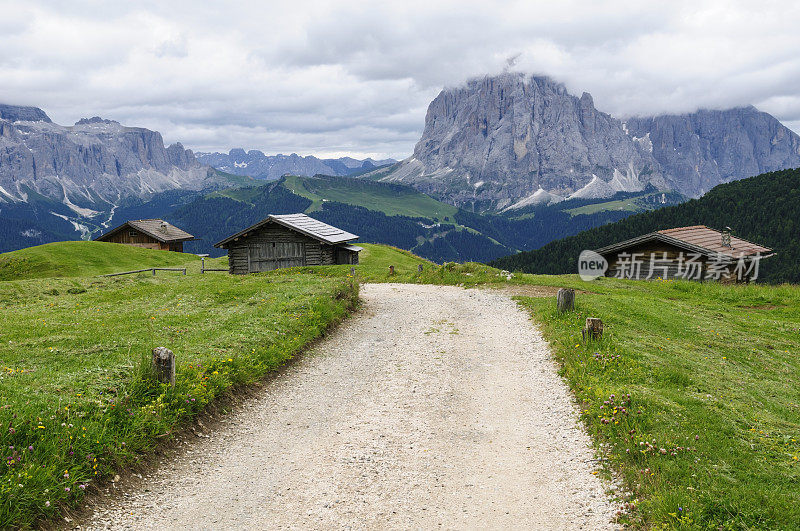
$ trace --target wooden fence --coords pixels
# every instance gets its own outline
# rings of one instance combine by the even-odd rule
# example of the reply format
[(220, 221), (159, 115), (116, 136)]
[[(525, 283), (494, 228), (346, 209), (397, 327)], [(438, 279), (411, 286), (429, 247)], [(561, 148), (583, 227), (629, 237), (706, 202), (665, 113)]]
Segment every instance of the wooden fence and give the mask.
[(187, 274), (187, 268), (146, 268), (142, 269), (130, 271), (115, 273), (100, 275), (106, 277), (110, 277), (124, 275), (140, 273), (151, 271), (153, 276), (155, 276), (157, 271), (180, 271), (183, 275)]

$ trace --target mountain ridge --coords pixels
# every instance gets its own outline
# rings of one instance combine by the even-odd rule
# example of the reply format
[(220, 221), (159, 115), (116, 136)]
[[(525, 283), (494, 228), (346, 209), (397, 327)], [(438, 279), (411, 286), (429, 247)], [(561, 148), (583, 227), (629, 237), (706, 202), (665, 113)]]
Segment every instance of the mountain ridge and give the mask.
[(288, 174), (292, 175), (311, 176), (319, 174), (338, 176), (345, 176), (373, 169), (397, 162), (393, 159), (376, 160), (369, 158), (361, 160), (348, 157), (321, 159), (312, 155), (302, 156), (295, 153), (288, 155), (281, 154), (273, 155), (267, 155), (259, 150), (252, 150), (246, 151), (241, 148), (233, 148), (227, 154), (218, 152), (201, 152), (196, 154), (198, 161), (222, 171), (238, 175), (246, 175), (257, 179), (274, 180)]
[(160, 133), (144, 128), (123, 126), (118, 122), (97, 117), (81, 119), (72, 126), (54, 124), (40, 108), (1, 105), (0, 113), (0, 202), (26, 202), (32, 193), (62, 202), (82, 216), (98, 204), (113, 205), (125, 196), (145, 197), (154, 193), (174, 188), (201, 189), (209, 185), (214, 176), (207, 167), (197, 162), (192, 152), (178, 142), (166, 147)]
[(636, 117), (620, 120), (595, 108), (593, 98), (585, 91), (580, 97), (570, 94), (564, 85), (546, 76), (508, 73), (472, 79), (462, 86), (442, 90), (428, 107), (424, 130), (413, 154), (388, 172), (375, 172), (379, 180), (404, 182), (454, 205), (481, 211), (497, 211), (512, 207), (540, 190), (560, 197), (603, 196), (641, 190), (648, 184), (695, 198), (718, 184), (765, 172), (800, 166), (800, 137), (771, 116), (750, 106), (716, 111), (703, 109), (689, 114)]

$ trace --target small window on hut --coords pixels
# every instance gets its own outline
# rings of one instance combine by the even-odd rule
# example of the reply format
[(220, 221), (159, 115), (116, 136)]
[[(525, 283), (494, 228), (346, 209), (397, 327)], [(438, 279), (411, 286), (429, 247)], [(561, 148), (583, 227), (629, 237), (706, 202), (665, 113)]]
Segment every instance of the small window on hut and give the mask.
[(131, 236), (132, 237), (137, 235), (139, 233), (135, 230), (129, 230), (129, 236)]
[(272, 242), (272, 247), (274, 248), (276, 247), (276, 243), (274, 242)]

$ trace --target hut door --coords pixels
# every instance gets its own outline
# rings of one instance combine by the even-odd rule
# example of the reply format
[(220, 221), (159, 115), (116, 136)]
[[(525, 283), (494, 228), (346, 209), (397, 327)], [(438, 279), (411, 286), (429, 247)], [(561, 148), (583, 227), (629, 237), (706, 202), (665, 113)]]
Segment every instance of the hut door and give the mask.
[(267, 243), (252, 244), (248, 246), (249, 262), (249, 272), (256, 272), (269, 271), (280, 268), (292, 267), (296, 267), (305, 265), (305, 244), (298, 242), (265, 242)]

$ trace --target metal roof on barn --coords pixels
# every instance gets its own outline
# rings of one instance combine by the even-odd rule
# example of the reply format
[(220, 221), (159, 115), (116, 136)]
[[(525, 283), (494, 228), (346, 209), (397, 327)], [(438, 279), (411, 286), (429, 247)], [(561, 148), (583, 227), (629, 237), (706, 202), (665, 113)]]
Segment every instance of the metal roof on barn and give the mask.
[(358, 239), (358, 236), (310, 217), (301, 213), (296, 214), (276, 215), (270, 215), (263, 220), (215, 244), (215, 247), (221, 247), (238, 238), (246, 236), (250, 232), (268, 223), (275, 223), (291, 229), (318, 240), (324, 243), (334, 245)]
[(730, 247), (724, 246), (722, 238), (723, 233), (703, 225), (690, 226), (661, 230), (607, 246), (596, 250), (597, 253), (603, 255), (622, 250), (632, 246), (653, 241), (659, 241), (705, 255), (715, 255), (719, 254), (733, 258), (740, 258), (759, 254), (764, 255), (771, 253), (772, 249), (745, 240), (731, 235), (730, 240)]
[(102, 241), (121, 230), (129, 227), (139, 231), (163, 243), (188, 241), (195, 239), (194, 236), (171, 224), (161, 219), (145, 219), (141, 220), (131, 220), (94, 239), (97, 241)]

